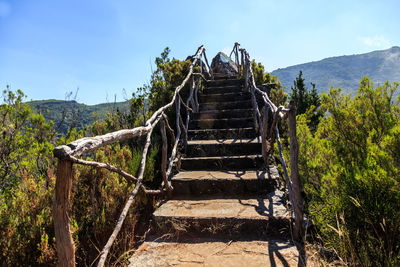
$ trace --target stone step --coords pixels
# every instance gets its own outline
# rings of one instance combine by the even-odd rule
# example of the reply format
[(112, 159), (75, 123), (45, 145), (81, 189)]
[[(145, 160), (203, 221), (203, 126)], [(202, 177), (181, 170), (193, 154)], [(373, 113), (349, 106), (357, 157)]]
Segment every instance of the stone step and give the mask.
[(261, 153), (261, 145), (256, 138), (251, 139), (235, 139), (213, 140), (192, 140), (188, 141), (187, 149), (185, 155), (187, 157), (195, 157), (218, 156), (230, 156), (248, 154), (257, 154)]
[[(129, 267), (157, 266), (192, 267), (196, 266), (231, 267), (257, 267), (261, 266), (268, 267), (282, 266), (289, 267), (297, 267), (299, 255), (295, 245), (288, 240), (273, 238), (252, 241), (246, 240), (236, 240), (209, 238), (189, 238), (181, 242), (168, 242), (159, 239), (154, 241), (147, 241), (143, 243), (129, 260)], [(313, 263), (311, 259), (307, 259), (310, 266), (319, 266), (318, 262)]]
[(206, 87), (224, 86), (228, 86), (232, 85), (241, 86), (244, 84), (244, 79), (226, 79), (220, 78), (222, 79), (217, 79), (206, 82)]
[(234, 75), (222, 73), (213, 73), (214, 79), (214, 80), (218, 80), (235, 79), (239, 79), (239, 76), (238, 75)]
[(253, 138), (257, 136), (257, 134), (253, 127), (249, 127), (245, 128), (241, 128), (219, 129), (199, 129), (193, 130), (189, 129), (188, 132), (189, 140), (198, 139), (211, 139), (222, 140), (228, 138)]
[(197, 120), (202, 119), (211, 119), (240, 118), (244, 118), (253, 116), (253, 109), (231, 109), (229, 110), (210, 110), (204, 111), (197, 113), (193, 113), (193, 119)]
[(247, 169), (253, 169), (262, 167), (263, 163), (263, 159), (261, 155), (248, 155), (244, 156), (230, 156), (208, 157), (203, 157), (181, 158), (181, 166), (182, 170), (236, 170), (239, 168), (244, 170)]
[(218, 110), (237, 109), (250, 109), (252, 108), (251, 99), (243, 101), (221, 102), (210, 102), (202, 104), (200, 104), (200, 111), (213, 110)]
[(257, 196), (269, 193), (275, 190), (279, 176), (277, 169), (272, 165), (266, 170), (249, 170), (245, 171), (241, 170), (227, 171), (184, 171), (177, 174), (171, 180), (174, 188), (173, 195), (174, 197), (219, 196), (223, 195), (228, 196)]
[(234, 92), (232, 93), (226, 93), (206, 94), (200, 94), (199, 97), (199, 101), (201, 104), (205, 104), (211, 102), (226, 102), (241, 101), (245, 101), (251, 99), (250, 97), (251, 97), (250, 93), (242, 92)]
[(229, 86), (217, 86), (205, 87), (202, 92), (203, 92), (204, 95), (210, 94), (214, 94), (233, 93), (238, 93), (243, 92), (243, 88), (240, 86), (236, 85), (233, 85)]
[(253, 117), (248, 117), (250, 118), (236, 118), (214, 119), (208, 119), (194, 120), (190, 121), (189, 128), (190, 129), (214, 129), (237, 128), (243, 128), (250, 127), (254, 125)]
[(181, 232), (200, 233), (205, 237), (211, 235), (223, 236), (227, 238), (233, 238), (246, 235), (249, 237), (272, 236), (278, 233), (289, 233), (290, 217), (284, 203), (283, 191), (275, 191), (263, 197), (253, 198), (229, 198), (207, 199), (193, 199), (188, 200), (178, 199), (169, 200), (163, 203), (157, 208), (153, 214), (155, 221), (160, 228), (157, 232), (162, 233)]

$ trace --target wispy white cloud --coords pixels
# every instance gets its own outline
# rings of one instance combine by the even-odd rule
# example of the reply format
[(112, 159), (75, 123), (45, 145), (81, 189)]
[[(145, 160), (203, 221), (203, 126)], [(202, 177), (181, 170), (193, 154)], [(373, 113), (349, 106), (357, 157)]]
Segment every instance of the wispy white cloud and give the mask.
[(360, 37), (359, 40), (365, 45), (370, 47), (379, 48), (387, 48), (391, 46), (391, 42), (383, 36), (381, 35), (376, 35), (372, 37)]
[(5, 1), (0, 1), (0, 18), (4, 18), (8, 16), (10, 14), (11, 10), (10, 4)]

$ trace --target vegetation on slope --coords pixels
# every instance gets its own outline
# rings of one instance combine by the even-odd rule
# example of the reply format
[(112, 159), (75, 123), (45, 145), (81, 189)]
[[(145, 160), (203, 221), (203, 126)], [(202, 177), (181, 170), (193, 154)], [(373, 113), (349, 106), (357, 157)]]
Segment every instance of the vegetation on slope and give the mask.
[(297, 116), (298, 121), (297, 132), (300, 146), (299, 157), (299, 168), (306, 198), (306, 209), (317, 230), (322, 246), (336, 253), (345, 263), (355, 266), (398, 266), (400, 262), (400, 243), (398, 239), (400, 233), (400, 98), (394, 99), (394, 95), (398, 94), (398, 83), (391, 84), (387, 83), (377, 87), (365, 76), (361, 81), (357, 94), (353, 97), (342, 93), (340, 89), (331, 89), (329, 93), (322, 94), (321, 109), (327, 112), (317, 126), (315, 134), (311, 132), (309, 112)]
[(313, 62), (297, 65), (275, 70), (270, 74), (277, 75), (284, 86), (290, 91), (290, 87), (301, 69), (306, 80), (314, 82), (320, 92), (328, 92), (331, 86), (336, 88), (341, 87), (344, 93), (351, 93), (355, 95), (360, 81), (363, 76), (367, 76), (377, 84), (383, 85), (386, 80), (393, 82), (400, 80), (400, 47), (394, 47), (386, 50), (374, 51), (369, 53), (357, 55), (333, 57)]
[(26, 102), (31, 108), (34, 113), (41, 113), (47, 121), (53, 121), (55, 129), (59, 135), (67, 135), (70, 130), (76, 127), (78, 131), (83, 130), (88, 126), (93, 124), (97, 120), (104, 119), (107, 113), (115, 113), (118, 111), (125, 113), (129, 111), (130, 104), (129, 101), (110, 103), (106, 103), (95, 105), (87, 105), (78, 103), (74, 100), (68, 100), (64, 101), (60, 100), (39, 100)]
[[(316, 229), (318, 240), (323, 247), (332, 251), (348, 265), (359, 266), (395, 266), (400, 264), (400, 246), (398, 239), (400, 231), (400, 102), (398, 83), (376, 86), (367, 78), (362, 78), (357, 94), (353, 96), (343, 94), (341, 90), (332, 88), (330, 92), (317, 97), (314, 86), (310, 91), (306, 87), (301, 73), (294, 82), (290, 98), (296, 101), (298, 106), (299, 167), (304, 190), (306, 210)], [(57, 145), (64, 144), (83, 136), (101, 134), (124, 128), (131, 128), (142, 124), (151, 113), (169, 100), (173, 91), (187, 73), (190, 62), (168, 58), (168, 48), (156, 60), (157, 68), (152, 75), (150, 84), (144, 86), (132, 97), (129, 113), (117, 112), (106, 115), (104, 119), (95, 121), (89, 129), (78, 131), (74, 127), (67, 136), (57, 136), (54, 123), (46, 121), (43, 114), (32, 112), (21, 91), (13, 92), (5, 89), (0, 110), (1, 133), (0, 139), (0, 262), (6, 265), (53, 265), (57, 262), (51, 211), (55, 180), (56, 162), (52, 155), (52, 149)], [(115, 174), (83, 166), (74, 166), (73, 205), (70, 215), (77, 251), (78, 265), (89, 265), (93, 263), (113, 228), (121, 208), (134, 185)], [(145, 224), (142, 216), (153, 207), (152, 200), (140, 195), (130, 212), (117, 241), (112, 250), (108, 264), (120, 262), (135, 243), (134, 236)], [(143, 140), (139, 139), (108, 146), (91, 154), (89, 159), (110, 163), (136, 175), (140, 160)], [(284, 104), (288, 98), (277, 78), (265, 73), (262, 65), (252, 62), (257, 84), (274, 82), (278, 84), (277, 89), (271, 92), (271, 97), (276, 104)], [(155, 133), (145, 176), (146, 183), (150, 186), (158, 183), (158, 148), (159, 136)], [(288, 154), (288, 140), (282, 140)]]
[[(343, 264), (354, 266), (398, 266), (400, 262), (400, 170), (400, 99), (398, 82), (376, 85), (367, 77), (362, 77), (356, 95), (344, 94), (341, 88), (331, 88), (329, 93), (317, 94), (315, 84), (311, 83), (312, 89), (308, 91), (301, 71), (294, 81), (289, 98), (295, 101), (297, 106), (297, 133), (299, 144), (299, 167), (305, 201), (306, 212), (315, 228), (316, 237), (315, 242), (341, 260)], [(289, 137), (284, 133), (282, 142), (285, 148), (285, 157), (289, 159)]]
[[(56, 265), (57, 259), (52, 214), (52, 205), (54, 194), (56, 163), (51, 151), (56, 146), (70, 142), (84, 136), (103, 134), (125, 128), (130, 128), (143, 124), (142, 114), (146, 118), (153, 112), (168, 101), (177, 84), (181, 82), (188, 71), (191, 62), (168, 58), (169, 48), (156, 58), (157, 69), (153, 72), (150, 85), (145, 85), (141, 93), (151, 95), (147, 101), (140, 101), (140, 94), (134, 95), (130, 103), (130, 110), (124, 113), (119, 110), (107, 114), (103, 120), (97, 120), (80, 131), (70, 125), (67, 135), (56, 136), (55, 125), (52, 121), (46, 121), (43, 114), (33, 112), (28, 104), (24, 102), (25, 96), (21, 91), (13, 92), (7, 89), (3, 93), (4, 104), (0, 105), (0, 121), (1, 125), (0, 148), (0, 262), (6, 266), (15, 265), (19, 266), (32, 265)], [(89, 266), (95, 261), (101, 249), (105, 244), (134, 185), (117, 174), (85, 166), (75, 165), (72, 197), (73, 203), (69, 216), (77, 250), (76, 253), (78, 265)], [(143, 217), (153, 210), (153, 201), (143, 194), (139, 194), (110, 253), (107, 265), (120, 262), (126, 256), (125, 252), (133, 248), (135, 244), (135, 237), (146, 230)], [(140, 138), (102, 148), (87, 156), (88, 160), (107, 162), (137, 176), (144, 141)], [(148, 155), (144, 180), (148, 186), (156, 186), (160, 183), (159, 166), (159, 134), (154, 132), (153, 141)]]

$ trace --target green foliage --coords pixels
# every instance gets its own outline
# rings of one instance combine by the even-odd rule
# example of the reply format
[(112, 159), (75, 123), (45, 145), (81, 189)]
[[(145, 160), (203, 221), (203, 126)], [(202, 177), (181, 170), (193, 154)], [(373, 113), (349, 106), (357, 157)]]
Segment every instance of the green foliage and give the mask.
[[(78, 131), (75, 127), (69, 132), (69, 136), (61, 136), (57, 142), (53, 123), (46, 123), (44, 115), (32, 113), (29, 105), (23, 102), (25, 95), (20, 91), (14, 92), (7, 90), (3, 92), (3, 103), (0, 107), (0, 121), (1, 125), (0, 146), (1, 179), (0, 198), (0, 262), (5, 265), (56, 265), (55, 240), (51, 213), (54, 194), (56, 162), (51, 152), (56, 144), (64, 144), (88, 135), (86, 131)], [(98, 254), (97, 248), (101, 248), (114, 228), (122, 207), (133, 188), (134, 184), (113, 173), (88, 167), (74, 165), (73, 201), (72, 210), (70, 214), (71, 226), (77, 246), (77, 260), (79, 264), (90, 265)], [(110, 163), (137, 176), (142, 154), (141, 146), (143, 139), (133, 143), (117, 144), (97, 150), (89, 159)], [(134, 231), (139, 212), (145, 207), (146, 200), (145, 196), (140, 196), (135, 203), (122, 230), (122, 238), (114, 245), (112, 255), (118, 255), (127, 250), (133, 245)], [(92, 134), (96, 135), (126, 128), (127, 122), (123, 113), (118, 112), (113, 114), (107, 114), (104, 120), (95, 122), (91, 128)], [(158, 147), (154, 146), (150, 148), (146, 162), (147, 166), (144, 177), (145, 181), (152, 181), (158, 174)]]
[(78, 103), (73, 100), (66, 101), (58, 100), (40, 100), (38, 101), (30, 101), (26, 103), (31, 107), (33, 113), (41, 113), (48, 122), (53, 121), (55, 130), (56, 130), (59, 137), (67, 135), (67, 134), (76, 127), (78, 131), (85, 130), (85, 127), (89, 126), (95, 122), (95, 121), (104, 119), (108, 113), (112, 114), (117, 112), (124, 113), (129, 112), (129, 101), (112, 103), (106, 103), (94, 105), (87, 105)]
[[(174, 92), (176, 87), (180, 85), (188, 73), (191, 64), (190, 60), (182, 61), (178, 60), (174, 58), (171, 60), (168, 56), (170, 51), (168, 46), (161, 55), (161, 57), (157, 57), (155, 61), (157, 68), (153, 73), (151, 77), (150, 85), (149, 90), (150, 88), (149, 109), (151, 113), (157, 110), (157, 109), (171, 101)], [(181, 94), (182, 98), (184, 96)]]
[[(136, 92), (132, 94), (130, 113), (131, 120), (135, 126), (142, 125), (151, 115), (154, 112), (171, 101), (176, 88), (176, 87), (180, 85), (188, 73), (191, 62), (190, 60), (181, 61), (175, 58), (171, 59), (169, 57), (170, 50), (167, 46), (158, 58), (157, 56), (155, 60), (156, 68), (151, 75), (150, 82), (138, 88)], [(189, 86), (188, 83), (182, 90), (180, 94), (183, 99), (187, 98)], [(174, 109), (170, 109), (166, 113), (172, 117), (173, 117), (175, 113)]]
[(297, 109), (297, 113), (298, 115), (307, 113), (309, 120), (308, 124), (312, 132), (315, 132), (320, 120), (320, 118), (323, 114), (320, 108), (321, 104), (321, 101), (316, 89), (314, 83), (311, 82), (312, 88), (310, 92), (306, 87), (304, 81), (305, 81), (302, 75), (302, 71), (300, 71), (298, 76), (294, 82), (294, 84), (291, 88), (292, 92), (290, 95), (290, 99), (294, 101), (296, 105)]
[(331, 89), (329, 94), (322, 94), (322, 106), (327, 112), (327, 116), (322, 119), (314, 136), (311, 134), (306, 113), (298, 116), (298, 135), (300, 147), (299, 156), (299, 166), (301, 178), (307, 198), (307, 210), (318, 229), (325, 246), (337, 252), (339, 256), (353, 266), (396, 266), (400, 264), (400, 245), (398, 241), (400, 234), (400, 160), (400, 99), (395, 100), (394, 95), (398, 94), (398, 83), (391, 84), (387, 83), (375, 88), (373, 83), (366, 77), (361, 80), (359, 89), (354, 98), (341, 93), (340, 89)]
[(29, 106), (23, 102), (25, 95), (19, 90), (15, 93), (7, 89), (3, 93), (3, 103), (0, 107), (0, 121), (1, 127), (0, 146), (0, 262), (5, 265), (48, 264), (55, 264), (55, 258), (54, 237), (51, 210), (55, 179), (54, 170), (54, 161), (52, 157), (52, 150), (54, 146), (54, 133), (52, 129), (53, 123), (47, 124), (42, 114), (32, 114)]
[[(96, 258), (98, 254), (97, 248), (102, 248), (111, 234), (120, 215), (121, 210), (128, 198), (134, 187), (134, 184), (118, 175), (103, 169), (97, 169), (86, 166), (75, 166), (75, 177), (73, 187), (73, 202), (71, 216), (76, 223), (76, 228), (74, 234), (74, 239), (77, 246), (77, 260), (82, 265), (90, 265)], [(100, 162), (107, 162), (136, 176), (138, 171), (142, 151), (139, 149), (132, 150), (127, 146), (123, 146), (119, 144), (115, 144), (98, 150), (89, 160), (94, 160)], [(143, 209), (145, 198), (142, 194), (135, 201), (127, 216), (126, 221), (115, 243), (111, 252), (111, 259), (119, 255), (130, 248), (134, 240), (134, 227), (139, 213)], [(149, 157), (147, 161), (154, 161), (154, 158)], [(150, 179), (147, 175), (145, 179)]]
[[(85, 136), (105, 134), (113, 131), (134, 127), (143, 123), (151, 113), (171, 100), (174, 91), (188, 73), (190, 61), (181, 61), (168, 58), (168, 48), (156, 59), (157, 69), (152, 75), (150, 84), (138, 90), (130, 104), (132, 109), (127, 113), (117, 107), (112, 109), (111, 113), (104, 114), (103, 118), (83, 127), (75, 120), (85, 113), (75, 101), (55, 103), (51, 101), (23, 103), (24, 95), (21, 91), (13, 92), (7, 89), (3, 94), (3, 103), (0, 107), (0, 252), (0, 265), (55, 265), (57, 261), (55, 249), (55, 240), (51, 212), (54, 193), (56, 162), (51, 152), (56, 145), (65, 144)], [(103, 247), (112, 231), (123, 207), (134, 185), (131, 181), (127, 181), (118, 175), (105, 170), (75, 164), (72, 194), (73, 203), (69, 215), (74, 240), (77, 246), (77, 265), (91, 265), (98, 255), (98, 250)], [(137, 176), (141, 160), (144, 137), (107, 146), (87, 155), (87, 159), (109, 163)], [(136, 231), (145, 226), (141, 218), (152, 212), (152, 202), (141, 192), (136, 198), (118, 237), (111, 251), (108, 264), (112, 264), (120, 254), (133, 248)], [(152, 137), (152, 144), (147, 155), (144, 179), (146, 186), (159, 186), (161, 181), (159, 172), (160, 160), (159, 150), (160, 136), (156, 128)], [(75, 107), (60, 113), (59, 108), (72, 103)], [(58, 129), (59, 125), (63, 125), (66, 134), (57, 134), (54, 129)], [(182, 98), (187, 94), (187, 86), (181, 93)], [(61, 117), (52, 117), (48, 114), (61, 114)], [(55, 125), (51, 120), (48, 124), (45, 118), (57, 121)], [(84, 118), (82, 123), (91, 123)], [(176, 111), (172, 110), (171, 115)]]
[[(137, 118), (137, 120), (141, 125), (145, 125), (145, 124), (147, 117), (147, 111), (146, 102), (149, 96), (149, 86), (145, 85), (145, 86), (138, 88), (136, 93), (132, 93), (132, 97), (131, 101), (130, 110), (131, 113), (134, 118)], [(139, 120), (141, 116), (142, 120)]]
[(274, 88), (269, 92), (269, 96), (272, 102), (276, 105), (284, 105), (287, 99), (287, 93), (285, 93), (281, 83), (278, 79), (276, 75), (272, 75), (264, 70), (264, 66), (260, 63), (257, 63), (253, 60), (251, 64), (256, 85), (258, 86), (262, 86), (264, 84), (274, 84)]

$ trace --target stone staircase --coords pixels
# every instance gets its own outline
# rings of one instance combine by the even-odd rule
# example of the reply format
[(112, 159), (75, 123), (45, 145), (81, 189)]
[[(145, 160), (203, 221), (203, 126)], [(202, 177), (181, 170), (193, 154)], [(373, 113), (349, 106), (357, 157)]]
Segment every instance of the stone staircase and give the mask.
[(278, 190), (279, 174), (275, 166), (263, 167), (263, 160), (261, 155), (261, 146), (254, 128), (253, 113), (250, 94), (243, 91), (243, 79), (227, 79), (222, 77), (217, 80), (210, 81), (199, 96), (200, 112), (195, 114), (190, 124), (188, 133), (189, 139), (186, 152), (181, 161), (181, 171), (171, 179), (174, 190), (172, 199), (163, 201), (153, 214), (156, 226), (151, 237), (141, 246), (130, 260), (130, 266), (296, 266), (298, 254), (294, 245), (289, 242), (290, 218), (285, 206), (285, 198), (283, 192)]

